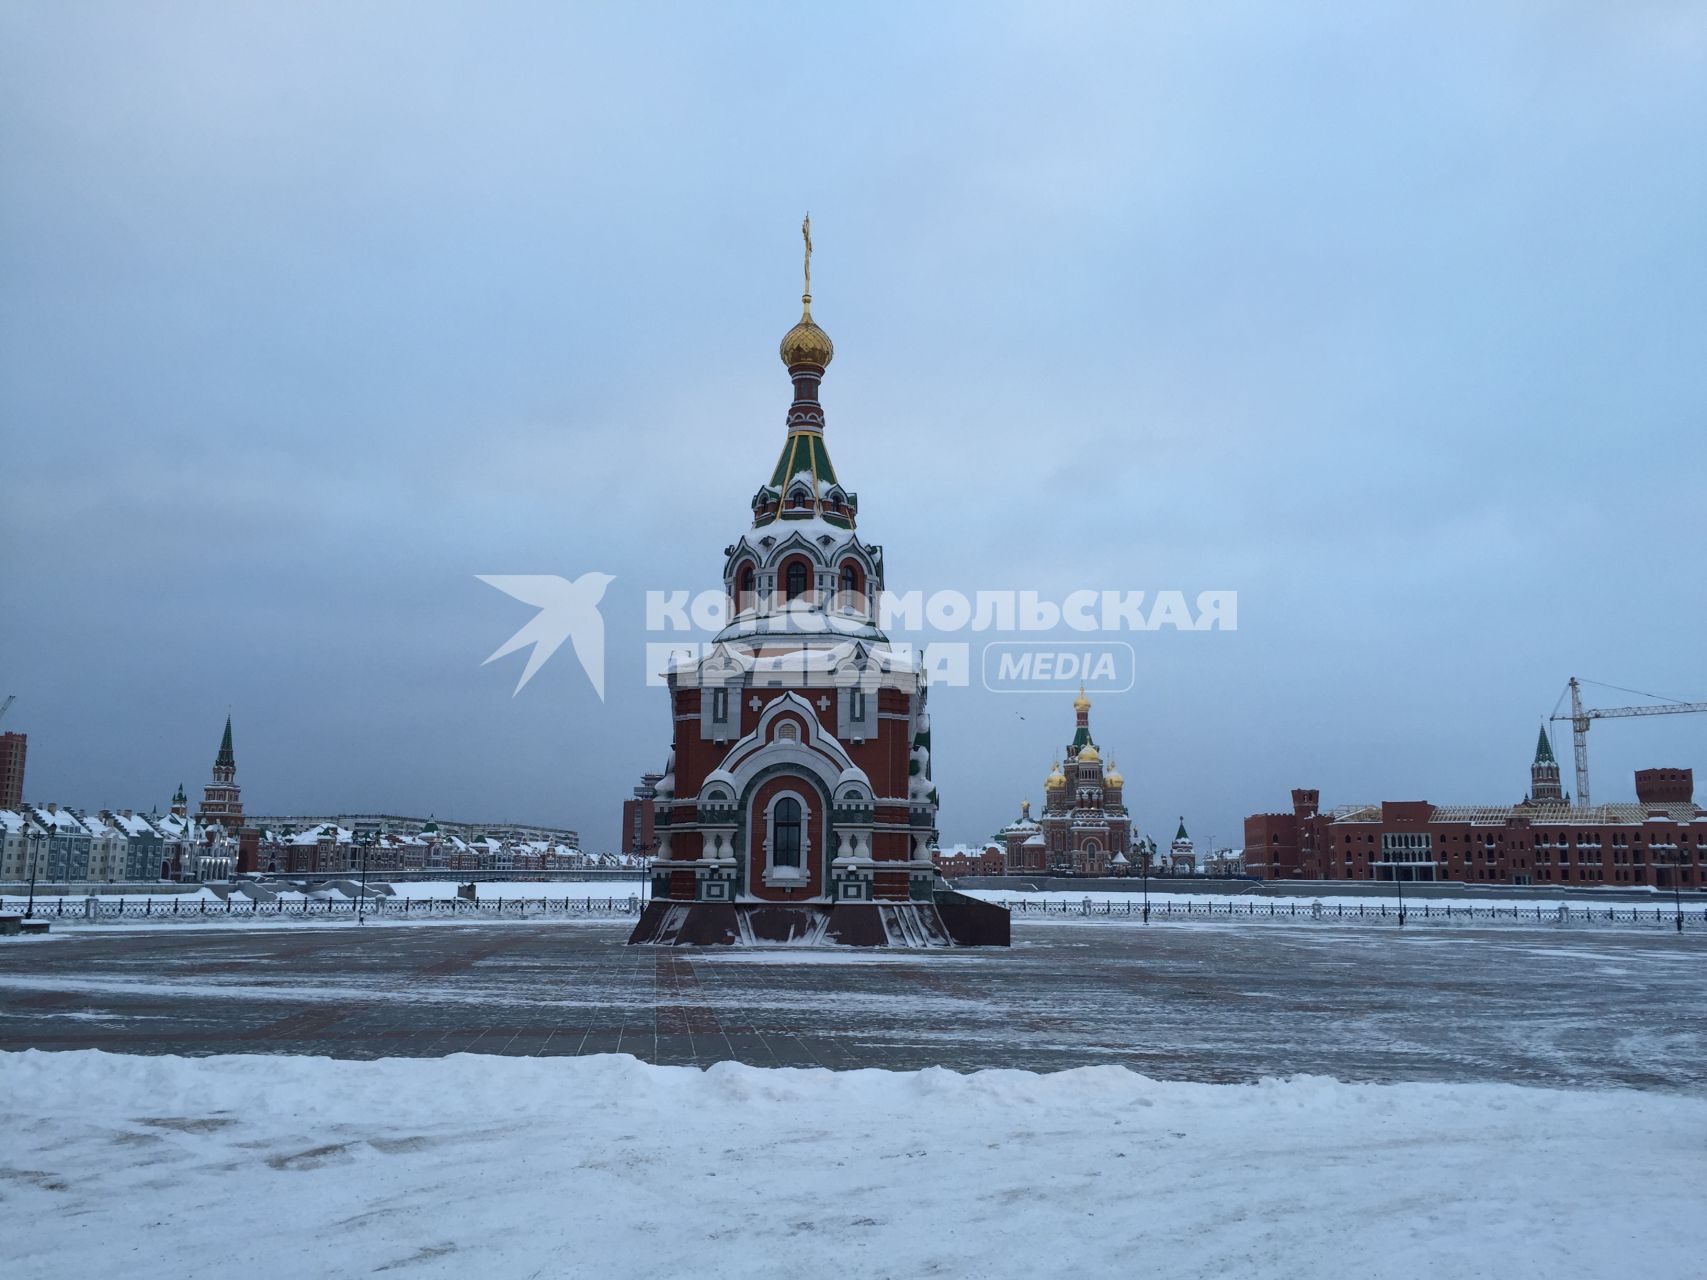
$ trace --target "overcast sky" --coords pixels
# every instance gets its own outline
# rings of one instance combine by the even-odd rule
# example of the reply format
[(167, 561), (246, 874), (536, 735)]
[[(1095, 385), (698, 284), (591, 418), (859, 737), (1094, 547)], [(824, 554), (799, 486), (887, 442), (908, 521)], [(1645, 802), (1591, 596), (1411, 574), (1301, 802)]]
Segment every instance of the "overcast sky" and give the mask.
[[(1324, 801), (1515, 802), (1539, 724), (1572, 674), (1680, 698), (1706, 698), (1703, 494), (1707, 482), (1707, 9), (1698, 4), (612, 6), (340, 4), (9, 4), (0, 10), (0, 567), (0, 692), (19, 695), (5, 726), (30, 733), (29, 798), (88, 806), (163, 806), (178, 781), (200, 794), (229, 709), (250, 812), (384, 811), (570, 824), (595, 848), (615, 844), (621, 798), (669, 749), (666, 694), (644, 684), (644, 591), (711, 587), (780, 446), (789, 391), (775, 344), (798, 314), (800, 214), (813, 212), (815, 313), (838, 347), (824, 387), (830, 449), (896, 590), (1235, 589), (1237, 632), (1139, 635), (1136, 688), (1097, 700), (1092, 723), (1144, 829), (1236, 844), (1244, 814), (1286, 806), (1289, 786), (1320, 786)], [(939, 687), (931, 693), (943, 839), (979, 840), (1032, 799), (1072, 729), (1069, 700)], [(480, 665), (532, 612), (474, 575), (608, 571), (609, 687), (602, 703), (566, 648), (514, 697), (523, 654)], [(1707, 764), (1707, 715), (1597, 725), (1595, 800), (1633, 799), (1632, 768)]]

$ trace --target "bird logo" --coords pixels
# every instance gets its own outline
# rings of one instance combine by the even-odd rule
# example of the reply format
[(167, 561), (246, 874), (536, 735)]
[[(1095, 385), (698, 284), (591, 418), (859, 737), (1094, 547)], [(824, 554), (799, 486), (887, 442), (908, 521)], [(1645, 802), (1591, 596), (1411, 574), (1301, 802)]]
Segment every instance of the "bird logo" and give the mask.
[(540, 611), (480, 664), (484, 666), (529, 644), (534, 646), (512, 696), (516, 696), (566, 639), (572, 641), (574, 651), (602, 703), (604, 699), (604, 623), (598, 607), (614, 575), (590, 570), (571, 582), (557, 575), (476, 575), (480, 580), (525, 603), (535, 606)]

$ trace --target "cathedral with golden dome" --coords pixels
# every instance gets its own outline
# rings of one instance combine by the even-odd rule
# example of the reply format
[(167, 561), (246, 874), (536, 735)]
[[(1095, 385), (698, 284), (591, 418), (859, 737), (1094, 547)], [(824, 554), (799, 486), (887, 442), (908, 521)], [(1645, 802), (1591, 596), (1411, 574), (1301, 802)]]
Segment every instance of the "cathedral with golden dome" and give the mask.
[(1073, 704), (1076, 718), (1075, 734), (1045, 780), (1045, 803), (1041, 819), (1032, 819), (1029, 801), (1022, 808), (1022, 816), (999, 833), (1005, 849), (1007, 874), (1067, 874), (1093, 876), (1124, 874), (1133, 863), (1135, 833), (1123, 798), (1124, 778), (1112, 761), (1105, 763), (1088, 725), (1091, 704), (1082, 687)]

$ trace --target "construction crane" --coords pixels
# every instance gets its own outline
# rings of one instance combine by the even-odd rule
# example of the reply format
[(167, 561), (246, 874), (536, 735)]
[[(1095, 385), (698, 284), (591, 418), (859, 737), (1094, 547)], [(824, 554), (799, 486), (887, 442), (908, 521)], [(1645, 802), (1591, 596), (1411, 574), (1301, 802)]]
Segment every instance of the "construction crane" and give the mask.
[[(1664, 699), (1659, 704), (1616, 708), (1584, 708), (1581, 703), (1580, 684), (1577, 677), (1570, 677), (1567, 690), (1571, 705), (1569, 713), (1558, 713), (1556, 704), (1555, 713), (1549, 718), (1553, 721), (1569, 721), (1572, 725), (1576, 778), (1577, 804), (1585, 808), (1591, 806), (1587, 746), (1587, 734), (1591, 721), (1597, 719), (1707, 712), (1707, 702), (1690, 703)], [(1621, 691), (1659, 699), (1659, 695), (1644, 694), (1640, 691), (1619, 689)], [(1604, 687), (1618, 689), (1617, 685)]]
[(4, 718), (6, 713), (15, 700), (16, 694), (5, 697), (4, 703), (0, 703), (0, 718)]

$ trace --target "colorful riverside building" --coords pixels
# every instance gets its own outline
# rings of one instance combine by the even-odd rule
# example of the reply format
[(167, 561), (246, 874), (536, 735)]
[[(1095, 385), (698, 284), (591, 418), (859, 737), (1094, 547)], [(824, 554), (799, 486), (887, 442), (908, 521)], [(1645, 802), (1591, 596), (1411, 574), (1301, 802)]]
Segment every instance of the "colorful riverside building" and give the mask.
[(1692, 769), (1658, 768), (1635, 773), (1637, 803), (1573, 806), (1561, 787), (1559, 766), (1543, 728), (1532, 764), (1530, 789), (1522, 803), (1503, 806), (1437, 806), (1421, 800), (1348, 805), (1323, 814), (1319, 808), (1320, 792), (1309, 787), (1292, 790), (1292, 812), (1250, 815), (1245, 822), (1245, 871), (1265, 879), (1452, 881), (1528, 885), (1695, 887), (1707, 885), (1707, 811), (1694, 803)]
[(1097, 876), (1126, 873), (1135, 850), (1131, 819), (1124, 802), (1124, 777), (1110, 761), (1106, 769), (1089, 727), (1090, 701), (1082, 687), (1074, 702), (1075, 733), (1065, 749), (1064, 763), (1057, 763), (1045, 780), (1045, 806), (1041, 820), (1031, 818), (1029, 800), (1022, 805), (1021, 817), (997, 834), (1005, 847), (1008, 874), (1065, 874)]
[(827, 450), (820, 388), (834, 347), (811, 313), (809, 223), (803, 314), (779, 346), (793, 391), (780, 458), (751, 500), (750, 526), (725, 550), (723, 575), (730, 619), (704, 653), (682, 655), (667, 672), (674, 741), (661, 777), (650, 780), (654, 812), (650, 903), (630, 941), (673, 943), (816, 940), (855, 944), (948, 943), (930, 850), (935, 841), (938, 797), (932, 781), (925, 683), (912, 652), (893, 648), (875, 623), (885, 570), (883, 551), (857, 530), (858, 498), (839, 481)]

